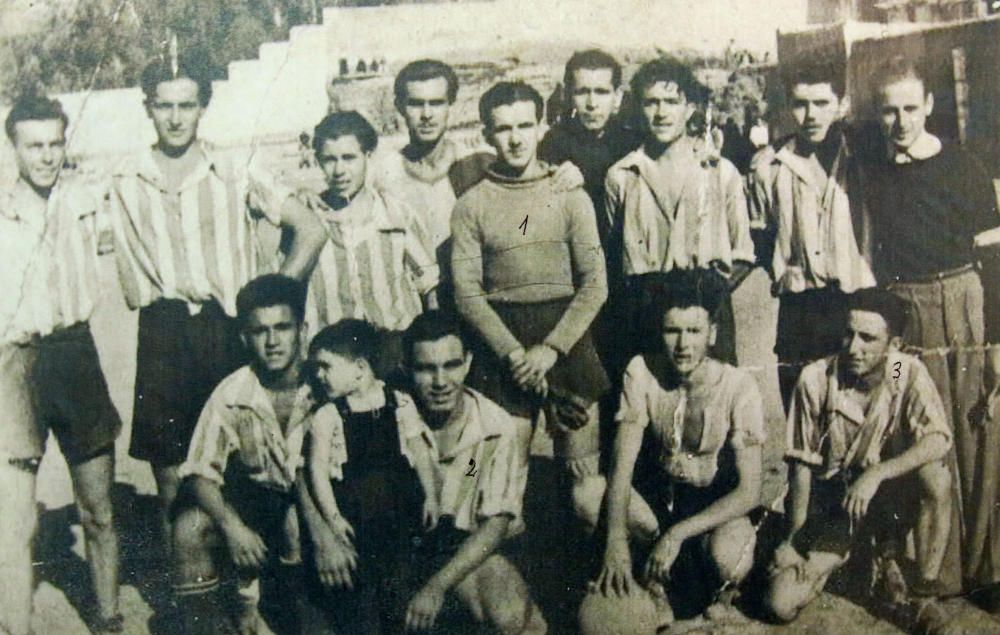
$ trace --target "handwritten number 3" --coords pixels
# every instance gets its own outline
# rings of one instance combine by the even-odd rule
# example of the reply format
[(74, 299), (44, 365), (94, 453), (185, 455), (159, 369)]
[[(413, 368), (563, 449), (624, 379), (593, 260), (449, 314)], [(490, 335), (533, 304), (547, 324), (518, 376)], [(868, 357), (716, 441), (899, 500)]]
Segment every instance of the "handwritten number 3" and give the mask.
[(468, 472), (464, 475), (469, 476), (473, 476), (473, 478), (476, 474), (476, 470), (475, 469), (476, 465), (475, 460), (470, 458), (469, 464), (469, 468)]
[(522, 235), (526, 235), (527, 226), (528, 222), (528, 216), (526, 215), (524, 219), (520, 225), (518, 227), (523, 230), (522, 231)]
[(893, 377), (896, 381), (900, 378), (901, 374), (901, 361), (896, 361), (893, 366)]

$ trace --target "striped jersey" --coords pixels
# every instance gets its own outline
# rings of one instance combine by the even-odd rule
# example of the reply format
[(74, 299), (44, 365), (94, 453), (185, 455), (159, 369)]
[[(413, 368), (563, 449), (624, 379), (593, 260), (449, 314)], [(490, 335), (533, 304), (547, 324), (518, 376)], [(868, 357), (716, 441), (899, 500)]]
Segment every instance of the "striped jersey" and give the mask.
[(292, 191), (279, 184), (275, 177), (251, 162), (239, 166), (200, 142), (189, 151), (198, 152), (201, 159), (176, 191), (169, 187), (150, 149), (120, 164), (112, 175), (109, 197), (110, 221), (115, 236), (118, 267), (124, 293), (129, 306), (134, 309), (144, 307), (161, 298), (187, 301), (194, 313), (200, 304), (214, 299), (232, 316), (236, 315), (235, 298), (240, 288), (269, 266), (258, 250), (256, 224), (261, 217), (277, 226), (280, 222), (281, 208)]
[(47, 239), (45, 211), (45, 204), (26, 183), (19, 179), (0, 192), (0, 253), (4, 254), (5, 264), (0, 269), (0, 344), (27, 343), (34, 335), (44, 335), (52, 331), (54, 321), (52, 307), (48, 299), (47, 276), (51, 260), (51, 250), (46, 247)]
[(435, 256), (427, 247), (429, 242), (424, 224), (408, 205), (389, 195), (366, 187), (346, 208), (334, 210), (323, 201), (321, 195), (310, 192), (301, 194), (304, 203), (322, 219), (329, 235), (310, 280), (307, 307), (308, 322), (319, 328), (346, 318), (364, 319), (381, 328), (402, 331), (422, 312), (422, 297), (437, 286), (439, 274)]

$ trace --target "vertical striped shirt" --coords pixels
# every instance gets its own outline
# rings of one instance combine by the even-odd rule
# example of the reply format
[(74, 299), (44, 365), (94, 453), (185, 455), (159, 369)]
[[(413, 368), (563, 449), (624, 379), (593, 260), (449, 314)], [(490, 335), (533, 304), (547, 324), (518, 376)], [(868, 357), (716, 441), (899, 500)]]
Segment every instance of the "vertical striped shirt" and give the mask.
[(387, 194), (366, 188), (346, 207), (335, 211), (324, 202), (320, 194), (302, 193), (303, 202), (323, 220), (329, 235), (310, 280), (307, 307), (309, 322), (318, 328), (346, 318), (364, 319), (381, 328), (402, 331), (422, 312), (422, 297), (437, 287), (439, 274), (435, 256), (428, 248), (429, 241), (424, 224), (408, 205)]
[[(741, 175), (730, 162), (722, 158), (716, 166), (703, 166), (692, 150), (684, 178), (675, 184), (665, 184), (658, 164), (641, 148), (627, 155), (609, 169), (606, 181), (608, 227), (621, 228), (624, 251), (624, 274), (632, 275), (709, 266), (715, 261), (729, 268), (735, 260), (754, 263), (754, 248), (750, 233), (749, 219)], [(682, 139), (676, 143), (690, 143)]]
[(526, 479), (519, 456), (514, 423), (510, 415), (501, 407), (476, 391), (465, 387), (461, 407), (462, 429), (455, 446), (446, 452), (440, 452), (432, 438), (432, 454), (441, 515), (453, 517), (456, 528), (467, 531), (475, 531), (481, 521), (499, 515), (508, 515), (516, 522), (521, 516)]
[(292, 192), (278, 183), (275, 177), (254, 164), (236, 165), (200, 143), (190, 150), (199, 153), (201, 160), (176, 190), (169, 187), (150, 149), (120, 164), (112, 176), (110, 195), (110, 219), (116, 240), (116, 250), (120, 276), (127, 303), (135, 310), (162, 298), (187, 301), (195, 312), (199, 304), (215, 299), (229, 315), (236, 316), (235, 299), (240, 288), (267, 267), (259, 252), (255, 226), (259, 216), (276, 225), (280, 224), (281, 208)]
[(203, 409), (193, 434), (186, 459), (179, 471), (181, 477), (197, 475), (223, 486), (226, 468), (232, 457), (241, 462), (255, 483), (280, 491), (290, 491), (295, 481), (297, 471), (302, 465), (302, 447), (309, 420), (309, 414), (314, 404), (308, 386), (302, 386), (299, 390), (288, 422), (283, 432), (269, 395), (250, 366), (244, 366), (228, 376), (216, 387)]

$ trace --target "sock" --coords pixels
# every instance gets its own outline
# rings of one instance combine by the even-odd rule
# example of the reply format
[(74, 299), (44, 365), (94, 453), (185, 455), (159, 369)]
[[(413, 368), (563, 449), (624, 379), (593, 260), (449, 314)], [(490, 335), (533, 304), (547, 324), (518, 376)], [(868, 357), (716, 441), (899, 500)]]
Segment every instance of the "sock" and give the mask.
[(222, 614), (220, 603), (218, 578), (212, 578), (207, 580), (175, 585), (174, 592), (185, 630), (186, 635), (214, 635), (218, 633)]

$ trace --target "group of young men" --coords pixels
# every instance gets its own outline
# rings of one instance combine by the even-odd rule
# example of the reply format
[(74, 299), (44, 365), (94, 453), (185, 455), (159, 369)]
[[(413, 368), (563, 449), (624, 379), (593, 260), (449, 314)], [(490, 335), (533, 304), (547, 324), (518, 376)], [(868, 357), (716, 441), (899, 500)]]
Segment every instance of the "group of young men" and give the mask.
[[(261, 569), (274, 571), (276, 601), (295, 610), (301, 633), (434, 628), (443, 607), (455, 602), (503, 633), (542, 633), (548, 626), (517, 567), (502, 554), (507, 537), (551, 530), (521, 516), (531, 451), (548, 452), (573, 485), (564, 505), (601, 538), (604, 556), (584, 603), (598, 597), (611, 612), (581, 611), (581, 628), (595, 632), (637, 617), (626, 610), (636, 595), (650, 598), (652, 630), (669, 624), (679, 603), (703, 607), (710, 618), (731, 615), (739, 584), (754, 566), (766, 425), (758, 382), (737, 366), (732, 292), (758, 262), (770, 272), (779, 305), (776, 351), (787, 418), (788, 525), (770, 564), (766, 609), (775, 620), (791, 621), (850, 555), (871, 545), (898, 602), (939, 597), (1000, 582), (993, 515), (1000, 455), (990, 449), (992, 404), (1000, 379), (1000, 353), (985, 347), (983, 290), (977, 263), (1000, 222), (990, 178), (964, 150), (942, 142), (925, 128), (934, 100), (917, 66), (897, 57), (887, 62), (873, 84), (881, 125), (880, 143), (862, 143), (842, 121), (847, 107), (841, 70), (821, 64), (802, 64), (785, 77), (797, 133), (758, 153), (747, 182), (692, 120), (709, 95), (686, 65), (667, 57), (642, 64), (630, 81), (632, 112), (621, 112), (622, 67), (608, 53), (588, 49), (566, 63), (563, 118), (544, 133), (542, 95), (524, 82), (499, 82), (482, 94), (478, 111), (491, 152), (466, 154), (445, 133), (460, 84), (452, 67), (432, 59), (409, 63), (395, 78), (395, 102), (410, 134), (401, 151), (375, 154), (379, 136), (362, 114), (335, 111), (316, 125), (311, 144), (327, 185), (323, 191), (295, 191), (255, 163), (237, 164), (198, 139), (198, 124), (212, 96), (204, 66), (182, 56), (153, 62), (141, 76), (146, 107), (159, 138), (154, 146), (120, 163), (99, 186), (63, 173), (67, 119), (58, 103), (40, 96), (20, 99), (6, 120), (20, 175), (0, 197), (0, 241), (14, 256), (0, 278), (0, 379), (8, 424), (0, 438), (4, 514), (0, 515), (0, 562), (9, 585), (0, 600), (0, 633), (30, 632), (35, 474), (51, 427), (70, 466), (97, 600), (88, 622), (95, 634), (123, 631), (118, 602), (118, 548), (110, 501), (118, 421), (87, 323), (101, 297), (97, 256), (113, 251), (124, 297), (140, 317), (130, 453), (152, 465), (162, 510), (163, 540), (185, 626), (191, 633), (219, 633), (222, 581), (230, 580), (237, 632), (258, 632)], [(384, 585), (323, 517), (303, 472), (311, 422), (325, 398), (316, 392), (316, 372), (334, 372), (306, 362), (310, 336), (345, 319), (362, 319), (381, 330), (376, 375), (409, 393), (432, 438), (435, 500), (456, 531), (431, 556), (409, 561), (415, 577), (385, 619), (340, 622), (328, 616), (358, 584)], [(281, 229), (280, 249), (268, 252), (259, 238), (265, 224)], [(896, 575), (907, 557), (917, 564), (913, 575)], [(601, 425), (612, 425), (613, 445), (604, 445)]]

